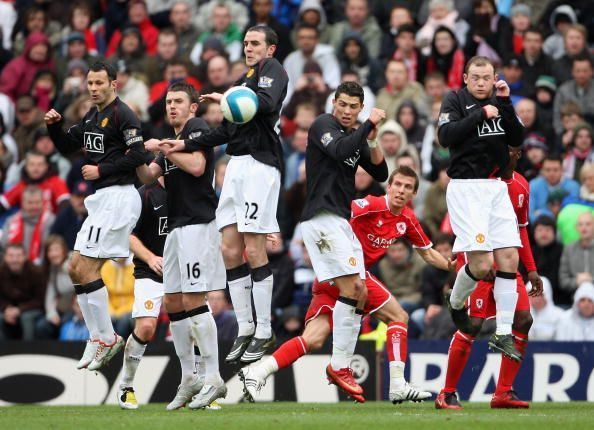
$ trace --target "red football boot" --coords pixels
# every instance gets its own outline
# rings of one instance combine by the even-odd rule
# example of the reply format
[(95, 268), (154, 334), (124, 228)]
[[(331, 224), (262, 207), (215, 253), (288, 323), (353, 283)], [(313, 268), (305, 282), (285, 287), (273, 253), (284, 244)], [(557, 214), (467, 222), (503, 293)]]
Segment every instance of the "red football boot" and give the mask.
[(358, 384), (354, 378), (352, 369), (348, 368), (344, 368), (336, 371), (329, 364), (326, 369), (326, 373), (328, 378), (328, 381), (336, 385), (350, 395), (363, 395), (363, 388)]
[(362, 395), (350, 394), (351, 398), (357, 402), (358, 403), (365, 403), (366, 401), (365, 397)]
[(502, 393), (496, 393), (494, 394), (490, 403), (490, 407), (494, 409), (503, 408), (517, 408), (522, 409), (529, 408), (529, 403), (525, 401), (520, 400), (514, 390), (510, 390)]
[(435, 409), (449, 409), (458, 410), (463, 409), (457, 398), (456, 392), (446, 392), (442, 390), (440, 392), (435, 400)]

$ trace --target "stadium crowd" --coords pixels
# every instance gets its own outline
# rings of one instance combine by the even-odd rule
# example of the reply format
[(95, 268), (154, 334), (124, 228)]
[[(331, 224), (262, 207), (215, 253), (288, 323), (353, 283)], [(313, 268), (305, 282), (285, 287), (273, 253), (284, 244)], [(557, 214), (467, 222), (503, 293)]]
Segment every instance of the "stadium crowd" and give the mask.
[[(333, 91), (344, 80), (358, 81), (365, 89), (365, 106), (360, 117), (365, 120), (373, 106), (387, 111), (387, 119), (377, 134), (390, 170), (403, 165), (413, 168), (422, 179), (412, 207), (441, 255), (452, 257), (452, 239), (446, 204), (448, 150), (439, 145), (435, 130), (442, 99), (448, 91), (462, 88), (464, 62), (475, 54), (489, 57), (509, 84), (517, 115), (526, 127), (518, 171), (530, 181), (530, 230), (535, 260), (545, 285), (543, 297), (530, 297), (534, 324), (530, 333), (531, 340), (594, 340), (594, 57), (591, 49), (594, 45), (594, 3), (589, 1), (401, 0), (98, 0), (78, 1), (17, 0), (0, 2), (0, 227), (0, 339), (86, 340), (88, 336), (67, 270), (69, 255), (86, 213), (83, 199), (94, 191), (82, 177), (83, 153), (67, 158), (58, 153), (44, 125), (43, 115), (51, 106), (64, 114), (67, 124), (76, 124), (91, 106), (84, 82), (90, 63), (105, 58), (117, 68), (118, 95), (142, 120), (144, 139), (172, 137), (174, 131), (164, 118), (166, 88), (173, 82), (186, 79), (202, 93), (225, 92), (247, 69), (242, 59), (243, 32), (251, 25), (266, 23), (281, 36), (276, 56), (283, 64), (291, 81), (282, 113), (281, 130), (285, 162), (278, 216), (281, 229), (278, 240), (268, 242), (268, 253), (274, 276), (273, 311), (276, 336), (285, 339), (301, 333), (315, 275), (300, 234), (299, 221), (305, 199), (305, 150), (309, 126), (320, 113), (331, 111)], [(443, 292), (453, 286), (454, 275), (427, 265), (407, 242), (398, 240), (373, 270), (410, 314), (409, 338), (449, 339), (455, 329), (443, 301)], [(101, 273), (109, 292), (110, 310), (116, 331), (126, 338), (132, 330), (133, 270), (131, 258), (106, 262)], [(234, 340), (237, 328), (229, 300), (221, 291), (208, 294), (220, 340)], [(356, 177), (357, 197), (385, 194), (384, 187), (359, 167)], [(219, 104), (204, 103), (198, 113), (212, 128), (224, 120)], [(216, 191), (220, 192), (228, 159), (219, 146), (215, 175)], [(162, 312), (158, 337), (168, 338), (166, 313)], [(485, 323), (483, 335), (489, 335), (495, 326)], [(365, 332), (375, 329), (367, 322)]]

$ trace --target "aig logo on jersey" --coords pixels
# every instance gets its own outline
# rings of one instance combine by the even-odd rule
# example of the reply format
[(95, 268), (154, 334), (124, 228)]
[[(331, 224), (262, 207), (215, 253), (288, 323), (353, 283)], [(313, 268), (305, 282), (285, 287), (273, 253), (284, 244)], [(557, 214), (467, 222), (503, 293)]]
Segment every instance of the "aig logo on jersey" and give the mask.
[(102, 134), (90, 132), (84, 132), (84, 144), (85, 150), (89, 152), (100, 153), (104, 153), (104, 135)]
[(159, 217), (159, 233), (158, 231), (159, 236), (164, 236), (168, 234), (168, 222), (167, 217)]
[(501, 125), (501, 116), (489, 119), (483, 121), (482, 124), (477, 125), (478, 135), (479, 137), (483, 137), (500, 135), (504, 135), (505, 131)]

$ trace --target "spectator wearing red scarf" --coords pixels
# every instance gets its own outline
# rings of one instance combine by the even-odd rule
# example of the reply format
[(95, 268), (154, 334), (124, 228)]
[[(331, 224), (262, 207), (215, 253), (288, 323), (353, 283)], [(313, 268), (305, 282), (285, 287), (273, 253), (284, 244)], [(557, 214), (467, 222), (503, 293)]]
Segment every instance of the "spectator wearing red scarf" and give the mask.
[(454, 33), (448, 27), (440, 26), (435, 31), (431, 46), (431, 52), (426, 61), (427, 67), (427, 73), (438, 71), (442, 73), (446, 78), (446, 83), (449, 88), (453, 90), (459, 90), (463, 85), (463, 77), (465, 61), (465, 57), (463, 52), (459, 47)]

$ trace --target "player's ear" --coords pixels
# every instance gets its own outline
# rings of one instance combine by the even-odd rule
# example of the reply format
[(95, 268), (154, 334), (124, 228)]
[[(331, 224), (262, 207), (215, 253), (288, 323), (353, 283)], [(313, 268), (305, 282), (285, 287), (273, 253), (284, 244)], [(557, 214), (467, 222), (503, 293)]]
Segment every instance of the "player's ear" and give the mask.
[(463, 75), (463, 80), (466, 85), (468, 82), (468, 76), (465, 72)]
[(267, 56), (269, 57), (273, 57), (274, 53), (276, 52), (277, 46), (278, 45), (269, 45), (267, 48)]
[(193, 115), (194, 114), (197, 112), (198, 108), (198, 103), (191, 103), (190, 106), (190, 111)]
[(498, 82), (499, 80), (499, 75), (496, 73), (495, 72), (494, 78), (494, 82)]

